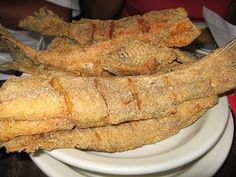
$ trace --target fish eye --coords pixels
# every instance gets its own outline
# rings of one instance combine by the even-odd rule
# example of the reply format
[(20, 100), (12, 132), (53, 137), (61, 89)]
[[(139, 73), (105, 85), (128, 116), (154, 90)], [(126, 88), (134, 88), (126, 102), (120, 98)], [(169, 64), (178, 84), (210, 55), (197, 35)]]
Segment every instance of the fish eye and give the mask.
[(119, 55), (119, 59), (123, 61), (126, 61), (128, 58), (122, 51)]

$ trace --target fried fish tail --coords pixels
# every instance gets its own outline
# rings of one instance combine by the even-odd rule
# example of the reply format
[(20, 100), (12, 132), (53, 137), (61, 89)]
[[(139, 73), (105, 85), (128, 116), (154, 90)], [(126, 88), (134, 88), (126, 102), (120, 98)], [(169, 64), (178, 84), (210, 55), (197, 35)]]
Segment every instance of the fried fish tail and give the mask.
[(177, 57), (177, 62), (185, 64), (189, 64), (193, 63), (197, 61), (197, 58), (193, 56), (190, 56), (192, 55), (185, 53), (187, 52), (184, 52), (179, 49), (175, 48), (174, 51), (176, 53)]
[(30, 53), (34, 54), (35, 50), (32, 48), (26, 45), (19, 41), (14, 37), (0, 24), (0, 44), (3, 48), (13, 51), (13, 50), (15, 51), (20, 50), (24, 51), (25, 54), (32, 54)]
[(19, 69), (19, 66), (21, 66), (21, 71), (28, 71), (30, 67), (38, 67), (39, 64), (41, 64), (37, 61), (32, 59), (35, 55), (37, 52), (36, 50), (26, 45), (19, 41), (14, 37), (0, 24), (0, 46), (1, 46), (10, 52), (12, 56), (15, 61), (12, 63), (3, 64), (2, 67), (6, 68), (15, 69)]
[(220, 94), (225, 92), (236, 87), (236, 39), (232, 41), (223, 48), (217, 49), (214, 53), (209, 55), (204, 58), (202, 62), (203, 62), (205, 66), (203, 69), (205, 74), (210, 78), (212, 83), (211, 84), (215, 90), (215, 94)]
[(76, 148), (80, 149), (101, 151), (108, 152), (112, 152), (123, 151), (132, 149), (140, 147), (146, 144), (150, 144), (155, 143), (164, 139), (179, 132), (179, 130), (191, 124), (197, 120), (200, 116), (204, 114), (206, 110), (215, 105), (217, 98), (216, 96), (213, 96), (200, 99), (188, 101), (181, 104), (178, 108), (176, 113), (166, 117), (160, 120), (155, 118), (153, 119), (129, 122), (117, 125), (111, 125), (103, 127), (85, 129), (81, 130), (76, 128), (70, 131), (63, 131), (51, 132), (43, 134), (28, 136), (20, 136), (5, 142), (1, 145), (5, 146), (8, 152), (21, 151), (33, 152), (38, 149), (49, 150), (59, 148)]
[(200, 60), (191, 64), (190, 66), (181, 69), (170, 73), (164, 74), (156, 78), (160, 86), (173, 85), (179, 84), (185, 82), (191, 82), (196, 81), (200, 79), (205, 79), (210, 81), (214, 91), (217, 95), (221, 94), (236, 87), (236, 39), (232, 41), (224, 47), (216, 50), (212, 53), (204, 57)]
[(20, 21), (19, 26), (27, 29), (31, 31), (36, 31), (44, 35), (51, 36), (53, 36), (58, 35), (58, 36), (67, 34), (66, 33), (66, 30), (69, 25), (70, 24), (66, 22), (61, 18), (47, 8), (45, 7), (39, 10), (39, 12), (34, 12), (34, 14), (33, 16), (29, 16), (26, 18)]
[[(67, 75), (75, 75), (75, 74), (68, 72), (64, 70), (58, 70), (57, 68), (48, 66), (49, 65), (44, 59), (40, 60), (40, 57), (36, 57), (39, 55), (40, 51), (38, 51), (30, 47), (18, 40), (7, 31), (5, 27), (3, 27), (0, 23), (0, 47), (4, 48), (5, 50), (9, 51), (12, 57), (13, 61), (9, 61), (8, 63), (1, 64), (0, 66), (3, 68), (13, 70), (17, 70), (22, 72), (31, 74), (35, 75), (40, 74), (51, 75), (49, 74), (60, 75), (58, 74)], [(42, 64), (45, 63), (47, 64)]]
[[(229, 43), (224, 47), (216, 50), (211, 54), (210, 54), (203, 58), (198, 62), (197, 62), (195, 66), (190, 69), (189, 76), (201, 77), (209, 78), (210, 81), (216, 94), (221, 94), (227, 91), (236, 87), (236, 39), (235, 39)], [(198, 76), (196, 74), (195, 70), (198, 70)]]

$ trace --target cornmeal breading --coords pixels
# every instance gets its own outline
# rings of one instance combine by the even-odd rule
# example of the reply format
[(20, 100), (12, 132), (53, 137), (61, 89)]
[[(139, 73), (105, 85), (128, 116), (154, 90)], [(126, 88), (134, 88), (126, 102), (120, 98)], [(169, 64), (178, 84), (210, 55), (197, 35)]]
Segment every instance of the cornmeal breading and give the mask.
[(0, 121), (0, 127), (1, 131), (0, 138), (0, 142), (9, 140), (19, 136), (26, 135), (40, 134), (48, 132), (51, 132), (61, 130), (70, 130), (74, 127), (75, 123), (74, 125), (70, 120), (66, 119), (50, 119), (46, 120), (40, 120), (36, 121), (28, 120), (23, 121), (13, 120)]
[[(176, 112), (177, 106), (181, 103), (190, 100), (221, 94), (235, 87), (236, 86), (235, 73), (235, 53), (236, 41), (234, 41), (224, 48), (219, 50), (186, 68), (165, 74), (156, 76), (110, 77), (112, 78), (92, 77), (67, 77), (69, 76), (48, 78), (39, 76), (19, 78), (15, 78), (7, 81), (0, 91), (0, 109), (2, 113), (0, 116), (1, 120), (5, 120), (9, 119), (16, 120), (41, 120), (45, 118), (50, 119), (67, 118), (76, 123), (78, 128), (84, 128), (108, 125), (109, 124), (117, 124), (128, 121), (156, 118), (163, 118)], [(34, 82), (41, 83), (31, 87)], [(23, 88), (16, 84), (23, 85)], [(31, 79), (36, 81), (31, 83)]]
[(39, 13), (35, 13), (35, 16), (30, 16), (21, 21), (20, 25), (30, 29), (38, 31), (44, 34), (69, 37), (73, 40), (53, 40), (51, 49), (43, 51), (36, 51), (13, 38), (1, 25), (0, 28), (0, 44), (9, 50), (15, 62), (2, 65), (7, 68), (20, 70), (20, 71), (32, 74), (39, 74), (43, 73), (48, 74), (61, 75), (65, 74), (75, 76), (109, 76), (113, 75), (120, 76), (161, 73), (172, 69), (174, 61), (178, 60), (178, 54), (169, 47), (178, 46), (185, 46), (189, 44), (200, 34), (200, 30), (193, 25), (187, 17), (187, 12), (182, 8), (172, 9), (160, 11), (155, 11), (139, 16), (128, 17), (120, 20), (92, 20), (84, 19), (78, 22), (67, 23), (63, 21), (52, 12), (45, 8), (42, 8)]
[[(50, 119), (67, 118), (73, 120), (79, 127), (83, 128), (106, 125), (107, 124), (117, 124), (122, 122), (143, 119), (149, 119), (155, 117), (164, 117), (176, 111), (177, 105), (182, 102), (207, 96), (213, 95), (214, 91), (208, 80), (200, 80), (193, 82), (170, 86), (160, 87), (151, 81), (148, 76), (145, 78), (101, 78), (66, 77), (41, 80), (45, 78), (28, 76), (21, 78), (13, 78), (6, 83), (0, 91), (0, 110), (2, 114), (0, 116), (1, 120), (37, 120)], [(30, 87), (32, 79), (33, 80), (43, 83), (33, 87)], [(16, 87), (21, 83), (23, 87)]]
[(0, 118), (2, 120), (29, 120), (58, 119), (63, 119), (67, 117), (67, 109), (64, 98), (56, 91), (54, 89), (48, 82), (49, 81), (46, 77), (42, 77), (35, 79), (29, 76), (30, 77), (23, 77), (20, 79), (13, 77), (3, 84), (0, 90), (0, 113), (1, 111)]
[(236, 87), (236, 39), (231, 42), (223, 48), (218, 49), (200, 60), (195, 60), (178, 49), (169, 47), (187, 45), (197, 37), (199, 30), (190, 22), (184, 9), (180, 8), (168, 10), (151, 12), (140, 16), (135, 16), (117, 20), (108, 20), (104, 21), (83, 19), (78, 22), (66, 23), (49, 10), (42, 8), (40, 12), (23, 20), (20, 24), (32, 30), (37, 29), (47, 35), (60, 35), (51, 44), (51, 48), (43, 51), (37, 51), (18, 41), (8, 33), (6, 29), (0, 25), (0, 47), (10, 51), (15, 61), (4, 65), (33, 74), (32, 76), (13, 77), (6, 81), (0, 89), (0, 126), (1, 130), (0, 145), (5, 146), (8, 152), (20, 151), (33, 152), (38, 149), (50, 150), (57, 148), (78, 148), (84, 150), (91, 150), (109, 152), (116, 152), (129, 150), (159, 141), (177, 133), (182, 129), (192, 124), (205, 113), (208, 109), (216, 104), (219, 96)]
[(172, 62), (177, 59), (177, 55), (173, 49), (167, 47), (160, 43), (155, 45), (135, 39), (131, 40), (123, 37), (117, 38), (92, 45), (65, 45), (62, 47), (54, 47), (48, 50), (40, 51), (35, 50), (17, 40), (6, 31), (4, 27), (0, 26), (0, 44), (5, 46), (8, 49), (15, 60), (13, 64), (8, 65), (8, 67), (12, 66), (13, 69), (18, 68), (24, 72), (36, 72), (41, 69), (46, 70), (55, 70), (77, 76), (103, 76), (108, 74), (112, 75), (123, 76), (129, 75), (150, 74), (157, 72), (170, 67)]
[(59, 148), (76, 148), (80, 149), (100, 151), (109, 152), (113, 152), (124, 151), (132, 149), (137, 148), (146, 144), (151, 144), (166, 138), (177, 133), (181, 129), (191, 124), (197, 120), (205, 111), (211, 107), (216, 103), (217, 97), (213, 95), (212, 97), (204, 98), (185, 102), (180, 105), (176, 113), (166, 117), (162, 119), (154, 119), (135, 121), (124, 123), (117, 125), (111, 125), (103, 127), (96, 128), (80, 129), (74, 129), (70, 131), (64, 131), (52, 132), (38, 135), (26, 136), (20, 136), (9, 141), (3, 143), (3, 146), (5, 146), (8, 152), (18, 151), (22, 151), (33, 152), (38, 149), (44, 149), (49, 150)]
[(145, 14), (141, 16), (137, 15), (117, 20), (98, 20), (82, 19), (82, 20), (70, 23), (65, 22), (61, 19), (55, 14), (46, 8), (41, 8), (38, 13), (36, 12), (33, 16), (29, 16), (25, 19), (21, 20), (19, 26), (29, 30), (39, 32), (44, 35), (57, 36), (64, 36), (68, 37), (77, 41), (81, 44), (88, 44), (95, 43), (115, 38), (122, 36), (127, 36), (130, 38), (138, 38), (142, 40), (147, 40), (156, 41), (154, 40), (162, 41), (168, 46), (176, 47), (180, 47), (185, 46), (189, 44), (200, 34), (200, 30), (191, 23), (187, 16), (188, 15), (185, 9), (181, 8), (164, 10), (162, 11), (153, 11)]

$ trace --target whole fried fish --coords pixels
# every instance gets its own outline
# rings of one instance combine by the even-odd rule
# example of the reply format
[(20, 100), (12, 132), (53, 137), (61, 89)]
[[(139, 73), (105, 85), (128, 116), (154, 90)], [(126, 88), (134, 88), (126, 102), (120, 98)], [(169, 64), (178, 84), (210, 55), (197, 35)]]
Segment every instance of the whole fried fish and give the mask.
[(32, 120), (57, 119), (62, 119), (67, 118), (74, 122), (78, 128), (83, 128), (103, 126), (111, 124), (118, 124), (124, 122), (145, 119), (149, 119), (156, 118), (160, 119), (168, 116), (176, 112), (178, 105), (186, 101), (218, 95), (236, 87), (236, 39), (223, 48), (216, 50), (214, 53), (200, 60), (181, 70), (161, 75), (155, 76), (111, 77), (113, 78), (90, 77), (44, 77), (37, 76), (17, 78), (12, 78), (5, 83), (0, 90), (0, 120)]
[(117, 125), (109, 125), (104, 127), (100, 127), (84, 129), (78, 129), (76, 128), (71, 130), (52, 132), (28, 136), (19, 136), (8, 141), (2, 142), (2, 146), (6, 147), (7, 152), (22, 151), (33, 152), (38, 149), (49, 150), (59, 148), (74, 148), (107, 152), (113, 152), (124, 151), (140, 147), (146, 144), (150, 144), (158, 142), (179, 132), (183, 128), (187, 127), (197, 120), (200, 116), (204, 114), (206, 110), (213, 106), (217, 100), (216, 95), (211, 97), (208, 97), (184, 102), (179, 105), (176, 113), (170, 115), (162, 119), (154, 119), (135, 121), (124, 123)]
[(153, 11), (145, 14), (141, 16), (138, 15), (117, 20), (98, 20), (84, 19), (70, 23), (65, 22), (55, 14), (46, 8), (41, 8), (38, 13), (36, 11), (33, 16), (29, 16), (25, 19), (21, 20), (19, 26), (29, 30), (38, 32), (44, 35), (55, 36), (64, 36), (68, 37), (77, 41), (81, 44), (89, 44), (104, 41), (125, 35), (131, 38), (131, 39), (150, 40), (154, 42), (164, 41), (164, 45), (171, 47), (180, 47), (185, 46), (189, 44), (200, 34), (200, 30), (193, 25), (187, 17), (187, 13), (185, 9), (181, 8), (158, 11)]
[[(1, 45), (9, 50), (14, 58), (19, 60), (13, 63), (13, 67), (18, 67), (26, 70), (32, 66), (36, 72), (41, 70), (58, 71), (65, 73), (69, 73), (76, 76), (99, 76), (114, 75), (123, 76), (127, 75), (150, 74), (164, 69), (162, 68), (169, 68), (169, 65), (177, 59), (177, 56), (174, 50), (161, 44), (153, 45), (137, 40), (132, 40), (122, 37), (116, 38), (92, 45), (65, 45), (59, 48), (53, 44), (53, 47), (47, 50), (41, 51), (37, 51), (22, 43), (13, 37), (5, 30), (3, 26), (0, 26), (0, 45)], [(31, 69), (30, 71), (35, 71)]]

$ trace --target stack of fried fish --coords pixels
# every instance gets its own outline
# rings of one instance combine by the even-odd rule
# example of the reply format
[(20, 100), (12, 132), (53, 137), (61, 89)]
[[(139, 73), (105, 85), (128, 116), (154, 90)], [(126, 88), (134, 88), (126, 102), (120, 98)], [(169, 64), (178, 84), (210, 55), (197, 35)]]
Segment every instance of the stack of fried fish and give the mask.
[(203, 115), (206, 111), (217, 103), (218, 96), (236, 87), (236, 41), (233, 41), (223, 48), (219, 49), (198, 61), (178, 49), (191, 43), (200, 34), (200, 30), (189, 21), (186, 11), (181, 8), (152, 12), (139, 16), (134, 16), (118, 20), (96, 20), (82, 19), (81, 21), (69, 23), (65, 22), (48, 9), (44, 8), (38, 12), (21, 21), (20, 26), (30, 30), (39, 32), (45, 35), (55, 37), (52, 42), (50, 48), (42, 51), (38, 51), (23, 44), (14, 38), (1, 26), (0, 31), (0, 43), (2, 47), (10, 51), (13, 61), (2, 66), (7, 68), (16, 69), (32, 75), (27, 76), (13, 77), (6, 81), (0, 89), (0, 126), (1, 130), (0, 139), (1, 145), (6, 147), (8, 152), (19, 151), (33, 152), (38, 149), (73, 148), (109, 152), (124, 151), (140, 147), (146, 144), (155, 143), (177, 133), (181, 129), (190, 125)]

